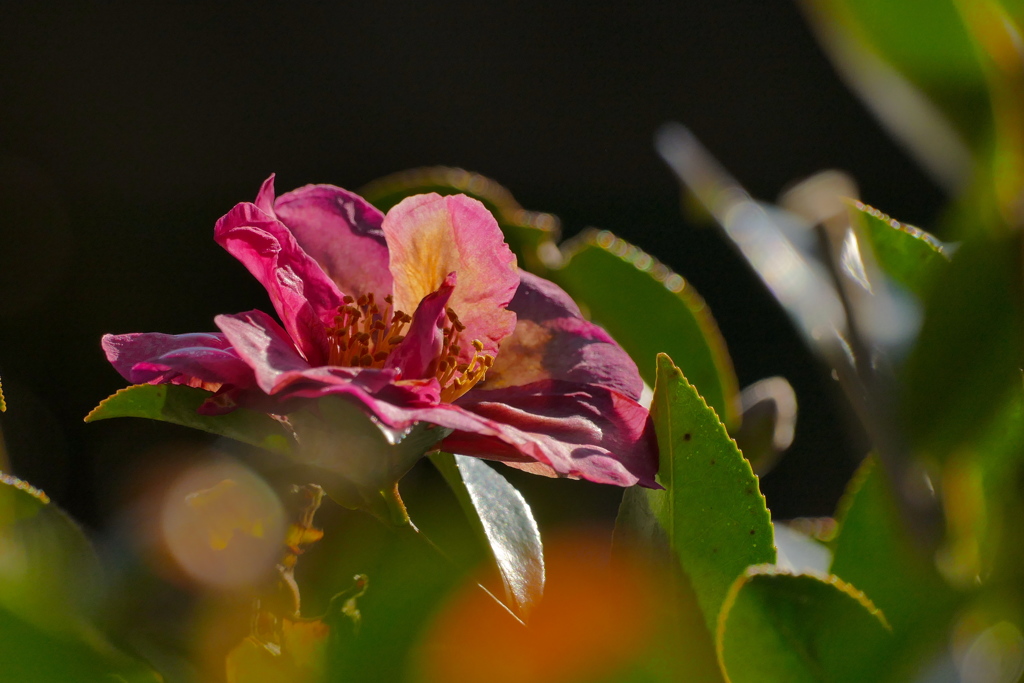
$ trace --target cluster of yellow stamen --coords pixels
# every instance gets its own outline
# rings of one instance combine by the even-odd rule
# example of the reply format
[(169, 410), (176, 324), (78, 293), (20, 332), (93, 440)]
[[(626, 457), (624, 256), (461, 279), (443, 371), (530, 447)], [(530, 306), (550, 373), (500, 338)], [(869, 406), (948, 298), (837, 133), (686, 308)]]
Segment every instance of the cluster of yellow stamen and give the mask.
[(385, 297), (385, 309), (381, 311), (371, 292), (356, 299), (350, 296), (344, 296), (344, 305), (339, 308), (334, 327), (328, 328), (329, 352), (328, 364), (337, 366), (381, 368), (392, 350), (404, 339), (403, 331), (412, 318), (407, 314), (393, 309), (393, 299), (390, 295)]
[(468, 363), (458, 363), (461, 348), (458, 343), (461, 333), (466, 329), (452, 309), (448, 308), (446, 312), (449, 323), (444, 326), (442, 349), (438, 359), (436, 376), (442, 388), (441, 397), (442, 402), (450, 403), (464, 394), (485, 377), (487, 371), (493, 364), (493, 356), (483, 353), (483, 344), (478, 339), (471, 342), (475, 352)]
[[(384, 297), (384, 310), (376, 303), (374, 294), (368, 293), (356, 299), (347, 295), (335, 318), (335, 325), (327, 329), (329, 351), (328, 364), (336, 366), (383, 368), (390, 354), (405, 338), (404, 333), (412, 317), (394, 307), (391, 295)], [(442, 386), (441, 401), (450, 403), (464, 394), (484, 378), (494, 359), (492, 355), (483, 353), (484, 346), (478, 339), (472, 342), (474, 352), (468, 363), (458, 361), (462, 348), (459, 344), (461, 334), (466, 328), (452, 309), (446, 308), (447, 321), (443, 326), (442, 349), (436, 360), (434, 375)]]

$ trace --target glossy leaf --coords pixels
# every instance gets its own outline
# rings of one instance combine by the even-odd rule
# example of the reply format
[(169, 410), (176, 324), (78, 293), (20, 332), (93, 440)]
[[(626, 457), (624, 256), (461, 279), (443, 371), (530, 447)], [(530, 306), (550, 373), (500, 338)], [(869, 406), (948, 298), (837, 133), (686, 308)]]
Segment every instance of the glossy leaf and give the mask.
[[(775, 562), (776, 555), (770, 518), (755, 475), (716, 415), (666, 354), (658, 355), (658, 376), (651, 411), (657, 432), (661, 461), (657, 480), (665, 490), (643, 490), (645, 502), (662, 529), (669, 546), (692, 585), (708, 628), (714, 630), (725, 595), (736, 578), (750, 565)], [(625, 506), (619, 520), (645, 518), (647, 513)]]
[(885, 617), (861, 592), (833, 576), (788, 573), (776, 567), (763, 565), (749, 568), (731, 587), (718, 624), (717, 645), (720, 659), (731, 683), (859, 683), (877, 680), (870, 675), (873, 654), (891, 637)]
[(208, 391), (184, 386), (163, 384), (159, 385), (135, 385), (120, 390), (103, 401), (85, 417), (85, 421), (89, 422), (118, 417), (137, 417), (153, 419), (185, 426), (223, 436), (285, 454), (293, 452), (294, 440), (289, 432), (277, 421), (267, 415), (244, 409), (238, 409), (225, 415), (209, 416), (197, 413), (198, 407), (211, 395)]
[(505, 236), (507, 242), (519, 260), (520, 265), (535, 273), (545, 275), (546, 267), (541, 256), (541, 249), (546, 245), (552, 250), (560, 232), (558, 219), (549, 214), (524, 210), (508, 190), (496, 182), (481, 175), (456, 168), (442, 167), (426, 167), (393, 174), (374, 181), (360, 189), (359, 193), (372, 204), (384, 212), (408, 196), (433, 192), (443, 195), (465, 194), (482, 202), (495, 217)]
[(545, 579), (543, 550), (538, 526), (525, 499), (504, 477), (481, 459), (438, 452), (430, 457), (453, 491), (471, 525), (490, 552), (504, 583), (507, 601), (515, 613), (525, 619), (543, 594)]
[(878, 264), (887, 275), (921, 299), (928, 294), (933, 283), (949, 265), (950, 255), (948, 247), (928, 233), (912, 226), (901, 223), (874, 208), (859, 202), (853, 202), (851, 208), (853, 218), (860, 221)]
[(906, 363), (904, 375), (903, 418), (914, 445), (941, 458), (982, 431), (1019, 383), (1024, 335), (1024, 291), (1022, 280), (1020, 235), (1001, 239), (967, 241), (959, 247), (950, 265), (936, 281), (925, 303), (925, 316), (916, 345)]
[(959, 597), (939, 576), (933, 563), (915, 540), (908, 535), (884, 471), (870, 457), (861, 467), (840, 504), (838, 534), (834, 542), (831, 573), (861, 589), (885, 615), (892, 627), (893, 637), (874, 658), (875, 671), (862, 680), (889, 681), (905, 681), (942, 638)]
[(604, 327), (625, 349), (637, 363), (641, 375), (648, 384), (654, 384), (658, 373), (655, 360), (658, 353), (666, 353), (679, 361), (682, 371), (726, 425), (733, 427), (738, 423), (738, 384), (725, 343), (705, 302), (684, 279), (637, 248), (605, 231), (588, 231), (565, 247), (566, 257), (562, 267), (551, 272), (550, 276), (587, 310), (593, 320)]

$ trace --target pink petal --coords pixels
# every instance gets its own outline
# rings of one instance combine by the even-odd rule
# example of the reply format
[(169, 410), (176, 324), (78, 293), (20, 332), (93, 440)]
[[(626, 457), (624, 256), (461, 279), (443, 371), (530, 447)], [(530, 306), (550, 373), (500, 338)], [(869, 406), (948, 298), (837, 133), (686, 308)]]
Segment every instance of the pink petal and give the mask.
[(392, 291), (392, 278), (388, 264), (388, 249), (381, 226), (384, 217), (382, 213), (356, 194), (331, 185), (307, 185), (277, 198), (272, 206), (277, 218), (287, 226), (302, 249), (313, 258), (342, 291), (357, 297), (362, 294), (374, 293), (381, 298)]
[(452, 452), (498, 460), (538, 473), (554, 474), (621, 486), (637, 484), (657, 489), (654, 477), (658, 464), (655, 434), (647, 410), (621, 393), (601, 387), (549, 380), (527, 386), (490, 391), (472, 391), (454, 405), (440, 405), (432, 408), (402, 409), (380, 404), (375, 406), (376, 414), (393, 426), (401, 427), (418, 420), (457, 430), (442, 442), (441, 447)]
[(215, 228), (215, 240), (244, 265), (265, 287), (275, 308), (289, 334), (308, 361), (313, 364), (323, 364), (325, 343), (324, 324), (332, 321), (343, 295), (315, 261), (301, 249), (292, 235), (282, 223), (250, 203), (237, 204), (228, 214), (219, 220)]
[(604, 386), (618, 391), (635, 400), (640, 399), (643, 383), (633, 359), (601, 328), (583, 319), (579, 309), (569, 296), (555, 284), (525, 271), (520, 271), (520, 284), (509, 307), (518, 316), (514, 332), (502, 342), (493, 367), (489, 370), (484, 383), (477, 389), (494, 389), (527, 384), (542, 380), (552, 379)]
[(447, 320), (446, 307), (452, 295), (456, 282), (456, 274), (451, 272), (438, 290), (424, 297), (415, 310), (405, 338), (388, 359), (387, 366), (400, 370), (402, 377), (408, 379), (426, 378), (434, 375), (437, 368), (437, 360), (443, 346), (443, 325)]
[(258, 386), (267, 394), (272, 394), (285, 377), (292, 373), (300, 372), (310, 369), (310, 363), (300, 356), (288, 334), (273, 318), (261, 311), (254, 310), (245, 313), (216, 316), (215, 322), (240, 357), (253, 369)]
[(251, 385), (254, 379), (252, 370), (235, 352), (224, 335), (203, 333), (176, 335), (157, 333), (135, 333), (123, 335), (104, 335), (101, 344), (107, 358), (124, 378), (132, 383), (167, 383), (203, 386), (226, 384), (241, 386)]
[(442, 197), (433, 193), (406, 198), (386, 214), (382, 225), (390, 253), (390, 270), (394, 280), (395, 307), (408, 312), (429, 294), (438, 290), (449, 273), (457, 272), (458, 284), (449, 303), (467, 328), (463, 334), (462, 359), (467, 362), (473, 353), (470, 342), (476, 338), (483, 343), (485, 351), (493, 355), (497, 352), (500, 341), (511, 333), (515, 324), (515, 314), (506, 309), (519, 283), (515, 257), (505, 242), (495, 219), (480, 202), (462, 195)]
[[(269, 412), (289, 412), (295, 399), (312, 398), (333, 394), (350, 395), (365, 403), (381, 400), (399, 407), (434, 405), (440, 400), (440, 388), (436, 380), (407, 382), (398, 382), (396, 370), (327, 366), (312, 366), (299, 356), (281, 326), (268, 315), (259, 310), (240, 314), (217, 316), (215, 320), (241, 358), (253, 369), (259, 387), (270, 400), (262, 402), (261, 408)], [(247, 405), (252, 406), (261, 402), (260, 397), (246, 396)]]

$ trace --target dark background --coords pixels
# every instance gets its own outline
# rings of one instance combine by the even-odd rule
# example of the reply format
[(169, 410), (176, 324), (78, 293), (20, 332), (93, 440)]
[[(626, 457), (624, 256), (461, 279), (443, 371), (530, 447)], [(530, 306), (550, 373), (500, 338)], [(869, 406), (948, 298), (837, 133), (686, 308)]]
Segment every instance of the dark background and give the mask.
[[(942, 204), (942, 195), (889, 139), (837, 78), (792, 0), (692, 0), (672, 3), (410, 2), (303, 4), (232, 3), (75, 5), (55, 2), (0, 3), (0, 374), (10, 408), (0, 421), (14, 469), (93, 527), (108, 524), (117, 488), (162, 439), (202, 439), (184, 429), (131, 419), (84, 425), (81, 417), (125, 382), (106, 364), (97, 342), (104, 332), (212, 330), (214, 314), (269, 307), (260, 286), (211, 240), (214, 221), (239, 201), (252, 200), (263, 178), (276, 171), (279, 191), (318, 181), (354, 189), (381, 175), (426, 164), (459, 166), (492, 177), (509, 188), (524, 207), (558, 214), (568, 236), (589, 225), (609, 229), (648, 251), (684, 275), (707, 300), (730, 347), (741, 385), (780, 373), (795, 385), (801, 410), (795, 446), (762, 486), (775, 516), (828, 515), (861, 454), (861, 440), (828, 373), (805, 351), (784, 317), (716, 231), (681, 216), (677, 185), (652, 148), (652, 134), (664, 121), (683, 121), (756, 196), (771, 200), (791, 181), (829, 167), (852, 172), (866, 201), (907, 222), (928, 227)], [(512, 475), (547, 524), (613, 514), (619, 492), (607, 487)]]

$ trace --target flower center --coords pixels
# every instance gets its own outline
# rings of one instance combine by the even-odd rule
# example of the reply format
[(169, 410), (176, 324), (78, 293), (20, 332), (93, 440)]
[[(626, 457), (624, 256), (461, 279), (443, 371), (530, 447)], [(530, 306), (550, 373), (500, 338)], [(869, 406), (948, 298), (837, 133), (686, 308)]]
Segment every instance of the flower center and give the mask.
[[(339, 308), (333, 326), (326, 330), (328, 338), (328, 364), (337, 366), (383, 368), (392, 351), (405, 339), (404, 331), (413, 318), (404, 312), (393, 308), (393, 298), (389, 295), (384, 298), (385, 305), (383, 311), (376, 302), (374, 294), (370, 293), (356, 298), (344, 296), (344, 305)], [(465, 328), (452, 308), (447, 308), (443, 332), (442, 350), (431, 366), (442, 388), (441, 402), (450, 403), (463, 395), (484, 378), (494, 359), (492, 355), (483, 353), (483, 345), (478, 339), (471, 342), (475, 352), (468, 363), (459, 362), (461, 334)]]

